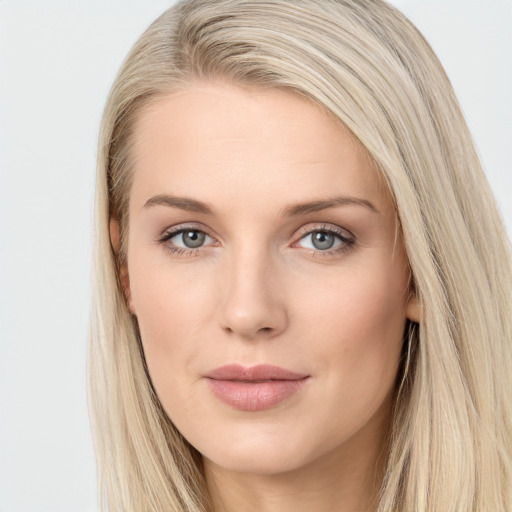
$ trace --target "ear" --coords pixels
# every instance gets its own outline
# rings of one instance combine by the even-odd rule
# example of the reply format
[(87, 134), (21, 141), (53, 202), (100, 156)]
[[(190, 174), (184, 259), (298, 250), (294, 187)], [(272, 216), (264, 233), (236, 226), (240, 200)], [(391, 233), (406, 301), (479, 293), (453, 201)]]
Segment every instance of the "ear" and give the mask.
[[(135, 315), (135, 310), (132, 298), (127, 262), (125, 260), (118, 268), (120, 280), (128, 307), (131, 314)], [(112, 247), (117, 256), (119, 254), (120, 246), (120, 226), (118, 220), (112, 217), (110, 220), (109, 228), (110, 232), (110, 239)]]
[(411, 292), (409, 296), (406, 308), (406, 316), (411, 322), (421, 323), (423, 316), (423, 310), (422, 305), (414, 292)]

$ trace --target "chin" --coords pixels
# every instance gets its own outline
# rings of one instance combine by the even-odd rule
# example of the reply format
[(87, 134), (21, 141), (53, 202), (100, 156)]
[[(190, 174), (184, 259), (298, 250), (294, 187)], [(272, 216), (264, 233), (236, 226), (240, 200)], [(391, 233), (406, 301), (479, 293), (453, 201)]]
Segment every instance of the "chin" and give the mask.
[(305, 461), (300, 460), (296, 453), (293, 456), (282, 451), (274, 450), (264, 450), (258, 449), (250, 450), (238, 449), (234, 446), (228, 453), (214, 454), (211, 459), (205, 455), (203, 457), (211, 462), (215, 465), (231, 472), (265, 476), (280, 474), (290, 472), (296, 470), (305, 465)]
[[(230, 433), (221, 437), (214, 445), (206, 443), (202, 446), (196, 445), (197, 449), (202, 453), (204, 458), (217, 466), (229, 471), (248, 474), (270, 475), (294, 471), (307, 464), (316, 458), (321, 450), (318, 446), (308, 446), (303, 436), (298, 437), (288, 432), (270, 433), (257, 432), (249, 428), (237, 433)], [(215, 439), (214, 435), (209, 439)]]

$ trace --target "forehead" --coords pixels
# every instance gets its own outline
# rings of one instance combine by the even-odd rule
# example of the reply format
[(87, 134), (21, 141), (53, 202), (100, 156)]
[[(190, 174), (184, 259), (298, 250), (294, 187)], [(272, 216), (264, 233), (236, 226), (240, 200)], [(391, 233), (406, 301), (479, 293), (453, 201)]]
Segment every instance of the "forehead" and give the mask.
[[(155, 98), (139, 112), (134, 128), (134, 141), (136, 145), (144, 141), (144, 133), (156, 123), (171, 122), (180, 133), (191, 125), (198, 136), (220, 135), (219, 129), (240, 136), (253, 136), (255, 128), (259, 130), (259, 136), (264, 139), (267, 134), (269, 143), (276, 128), (285, 135), (298, 136), (311, 133), (313, 126), (321, 138), (331, 138), (337, 134), (343, 137), (357, 149), (364, 153), (364, 148), (348, 129), (329, 112), (314, 101), (291, 90), (241, 85), (225, 82), (206, 82), (194, 84)], [(216, 132), (211, 133), (212, 121), (217, 118)], [(196, 123), (202, 119), (208, 118), (208, 124), (202, 125)]]
[(301, 201), (309, 194), (325, 195), (331, 188), (343, 193), (368, 194), (382, 202), (386, 193), (375, 166), (364, 148), (348, 129), (314, 102), (298, 94), (277, 89), (265, 89), (222, 83), (204, 83), (185, 88), (156, 99), (141, 112), (135, 123), (131, 150), (134, 166), (133, 192), (139, 202), (146, 196), (162, 193), (188, 193), (192, 190), (203, 196), (209, 189), (221, 193), (216, 196), (228, 198), (230, 194), (254, 191), (271, 193), (278, 190)]

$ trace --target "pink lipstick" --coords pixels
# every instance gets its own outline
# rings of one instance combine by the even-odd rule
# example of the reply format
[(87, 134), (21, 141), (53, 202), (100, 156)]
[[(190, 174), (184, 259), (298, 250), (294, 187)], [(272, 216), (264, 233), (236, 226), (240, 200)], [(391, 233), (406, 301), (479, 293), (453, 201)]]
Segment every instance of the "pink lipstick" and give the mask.
[(210, 389), (218, 399), (236, 409), (244, 411), (258, 411), (268, 409), (282, 402), (296, 393), (301, 389), (309, 378), (309, 375), (296, 373), (273, 365), (259, 365), (251, 367), (245, 367), (235, 364), (230, 364), (213, 370), (204, 376)]

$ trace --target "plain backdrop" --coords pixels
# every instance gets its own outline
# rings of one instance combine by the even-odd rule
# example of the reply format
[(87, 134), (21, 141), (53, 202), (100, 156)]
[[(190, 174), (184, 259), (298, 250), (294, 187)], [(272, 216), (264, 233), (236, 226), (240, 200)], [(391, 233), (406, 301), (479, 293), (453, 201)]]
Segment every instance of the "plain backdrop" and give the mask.
[[(64, 0), (0, 0), (0, 512), (91, 512), (96, 509), (94, 459), (86, 405), (85, 368), (89, 294), (93, 190), (98, 126), (108, 89), (125, 54), (146, 26), (173, 2), (161, 0), (90, 0), (83, 2)], [(512, 0), (396, 0), (392, 2), (402, 9), (426, 36), (441, 59), (456, 90), (509, 230), (512, 234), (512, 183), (510, 150), (512, 142)]]

